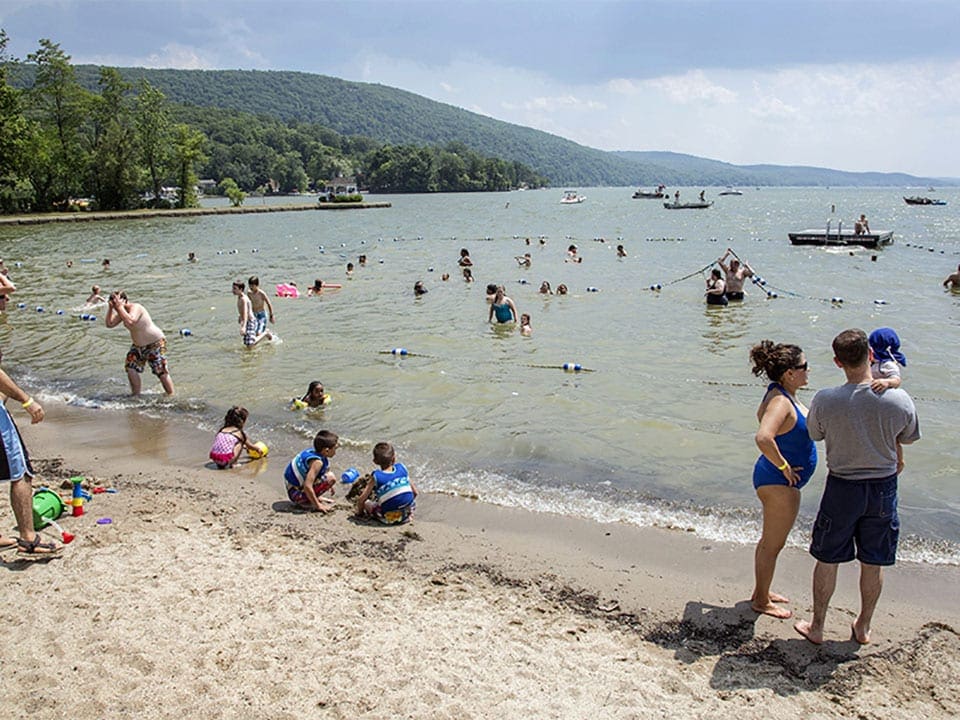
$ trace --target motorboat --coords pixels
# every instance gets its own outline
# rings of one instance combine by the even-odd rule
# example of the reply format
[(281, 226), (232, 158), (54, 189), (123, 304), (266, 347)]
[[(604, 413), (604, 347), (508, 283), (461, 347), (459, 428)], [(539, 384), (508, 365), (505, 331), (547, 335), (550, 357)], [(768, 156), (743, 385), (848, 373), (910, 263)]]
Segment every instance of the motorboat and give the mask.
[(714, 203), (711, 201), (698, 201), (696, 202), (687, 202), (683, 203), (677, 202), (666, 202), (662, 205), (667, 209), (705, 209), (711, 207)]
[(637, 189), (632, 196), (633, 199), (660, 199), (666, 197), (665, 186), (660, 185), (654, 190), (649, 190)]
[(946, 201), (919, 196), (913, 196), (911, 197), (903, 197), (905, 202), (910, 205), (947, 205)]
[(570, 190), (566, 190), (560, 201), (561, 204), (578, 204), (584, 202), (585, 196), (581, 195), (576, 191)]
[(718, 193), (718, 195), (723, 196), (742, 196), (743, 192), (737, 189), (729, 187), (724, 190)]

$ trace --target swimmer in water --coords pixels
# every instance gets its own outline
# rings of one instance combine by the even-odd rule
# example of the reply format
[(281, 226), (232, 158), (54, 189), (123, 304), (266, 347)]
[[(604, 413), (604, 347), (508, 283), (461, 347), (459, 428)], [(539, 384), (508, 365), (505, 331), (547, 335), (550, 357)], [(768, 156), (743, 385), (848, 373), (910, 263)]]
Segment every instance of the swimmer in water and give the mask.
[(531, 316), (527, 313), (522, 313), (520, 321), (520, 332), (522, 336), (528, 336), (532, 335)]
[(325, 394), (325, 390), (321, 381), (311, 381), (306, 392), (300, 399), (294, 398), (291, 402), (291, 409), (316, 408), (330, 403), (330, 396)]
[(495, 315), (498, 324), (503, 324), (517, 321), (517, 311), (514, 302), (510, 298), (506, 296), (503, 286), (498, 286), (497, 291), (491, 304), (488, 315), (488, 322), (492, 322)]
[(85, 305), (98, 305), (107, 303), (107, 299), (101, 295), (101, 288), (97, 285), (93, 285), (91, 294), (85, 301)]

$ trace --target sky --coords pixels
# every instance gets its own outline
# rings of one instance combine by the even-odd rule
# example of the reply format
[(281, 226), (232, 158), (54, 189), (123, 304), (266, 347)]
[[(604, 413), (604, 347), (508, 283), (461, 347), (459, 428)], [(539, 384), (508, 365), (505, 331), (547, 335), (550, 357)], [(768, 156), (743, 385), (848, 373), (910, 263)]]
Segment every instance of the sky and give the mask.
[(806, 165), (853, 171), (905, 172), (930, 177), (960, 177), (960, 0), (689, 0), (469, 1), (447, 0), (231, 0), (0, 0), (0, 25), (9, 35), (8, 53), (23, 60), (45, 37), (59, 44), (75, 63), (164, 68), (294, 70), (395, 87), (498, 119), (544, 131), (602, 150), (667, 150), (739, 164)]

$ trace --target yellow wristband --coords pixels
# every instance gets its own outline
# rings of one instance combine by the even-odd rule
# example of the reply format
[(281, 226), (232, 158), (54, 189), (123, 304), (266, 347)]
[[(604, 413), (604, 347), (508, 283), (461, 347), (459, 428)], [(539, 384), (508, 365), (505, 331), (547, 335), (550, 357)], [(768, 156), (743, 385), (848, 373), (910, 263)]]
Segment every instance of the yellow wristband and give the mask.
[(30, 407), (30, 406), (34, 404), (34, 400), (32, 397), (28, 397), (27, 401), (23, 402), (22, 404), (22, 408), (26, 409)]
[(777, 467), (778, 471), (782, 471), (788, 468), (789, 464), (786, 460), (782, 465)]

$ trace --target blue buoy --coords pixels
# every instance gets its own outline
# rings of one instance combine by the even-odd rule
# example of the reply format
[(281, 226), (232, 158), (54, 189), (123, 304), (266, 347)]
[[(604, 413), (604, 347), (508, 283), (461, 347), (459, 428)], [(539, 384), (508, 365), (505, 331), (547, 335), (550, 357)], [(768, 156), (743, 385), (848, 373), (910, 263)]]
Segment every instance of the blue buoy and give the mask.
[(430, 266), (432, 267), (428, 267), (428, 272), (434, 272), (434, 267)]
[(884, 305), (888, 302), (882, 299), (874, 299), (874, 304), (880, 305)]
[(565, 362), (562, 366), (562, 370), (569, 372), (579, 372), (583, 369), (581, 365), (577, 363), (569, 363)]
[(23, 309), (26, 307), (25, 303), (21, 302), (16, 304), (18, 309)]
[(180, 335), (185, 337), (192, 336), (192, 331), (188, 328), (184, 328), (179, 331)]
[(37, 306), (36, 308), (36, 312), (40, 313), (44, 312), (44, 308), (41, 306)]
[(56, 312), (57, 315), (64, 315), (64, 311), (62, 309), (58, 309)]
[(591, 286), (586, 288), (587, 293), (588, 292), (592, 292), (594, 293), (599, 292), (599, 288)]
[(90, 321), (96, 321), (97, 319), (98, 318), (94, 315), (88, 315), (87, 320)]
[(832, 297), (831, 299), (831, 303), (842, 304), (845, 300), (841, 297)]
[(523, 278), (519, 278), (521, 279), (518, 279), (518, 283), (524, 285), (528, 283), (527, 279)]
[(391, 350), (391, 354), (398, 356), (407, 356), (409, 353), (407, 349), (403, 348), (395, 348)]

